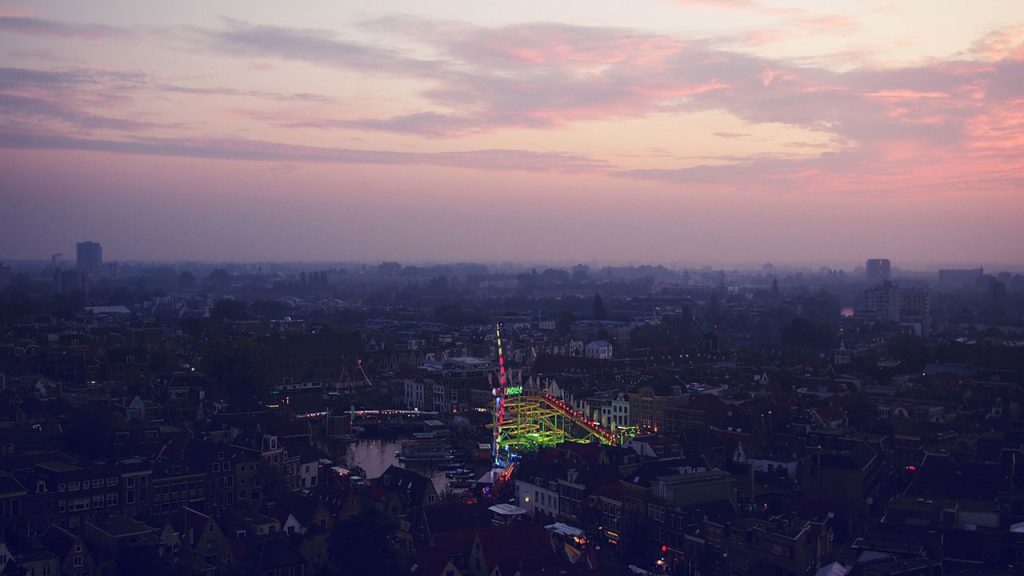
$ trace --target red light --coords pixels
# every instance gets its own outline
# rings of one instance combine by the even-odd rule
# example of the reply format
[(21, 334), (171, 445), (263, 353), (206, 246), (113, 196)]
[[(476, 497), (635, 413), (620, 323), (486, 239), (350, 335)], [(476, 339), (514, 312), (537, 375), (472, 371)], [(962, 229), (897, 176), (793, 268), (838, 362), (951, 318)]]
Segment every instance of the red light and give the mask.
[(907, 465), (905, 468), (906, 470), (910, 472), (914, 472), (917, 470), (916, 466), (912, 465)]
[(667, 545), (662, 545), (661, 547), (661, 551), (662, 553), (666, 553), (668, 550), (668, 549)]

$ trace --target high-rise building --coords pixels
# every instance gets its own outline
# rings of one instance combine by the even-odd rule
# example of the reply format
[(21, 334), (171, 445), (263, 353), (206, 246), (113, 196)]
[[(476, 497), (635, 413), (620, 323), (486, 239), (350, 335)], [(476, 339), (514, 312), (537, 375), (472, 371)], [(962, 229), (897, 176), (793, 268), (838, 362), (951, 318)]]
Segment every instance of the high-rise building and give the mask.
[(865, 277), (867, 282), (872, 285), (887, 282), (891, 280), (891, 262), (887, 259), (867, 259), (865, 269)]
[(869, 289), (864, 292), (863, 306), (861, 309), (861, 313), (874, 319), (885, 322), (898, 322), (900, 318), (900, 290), (890, 282), (885, 282), (880, 285)]
[(98, 271), (102, 263), (102, 249), (101, 244), (89, 241), (77, 243), (76, 252), (76, 266), (80, 271), (85, 273)]
[(909, 287), (899, 289), (900, 312), (900, 322), (905, 325), (914, 328), (915, 333), (923, 337), (928, 337), (931, 322), (930, 311), (930, 294), (927, 287)]

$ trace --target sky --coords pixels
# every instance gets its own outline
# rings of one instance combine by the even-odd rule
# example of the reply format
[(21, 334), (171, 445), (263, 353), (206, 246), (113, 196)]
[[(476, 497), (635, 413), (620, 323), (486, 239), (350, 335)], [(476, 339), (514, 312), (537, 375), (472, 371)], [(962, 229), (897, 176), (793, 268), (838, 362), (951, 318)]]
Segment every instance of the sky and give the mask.
[(75, 241), (101, 241), (105, 260), (490, 262), (856, 265), (871, 257), (887, 257), (900, 266), (1024, 264), (1024, 2), (1001, 0), (785, 0), (523, 0), (485, 3), (475, 0), (277, 1), (0, 0), (0, 259), (44, 259), (57, 252), (73, 258)]

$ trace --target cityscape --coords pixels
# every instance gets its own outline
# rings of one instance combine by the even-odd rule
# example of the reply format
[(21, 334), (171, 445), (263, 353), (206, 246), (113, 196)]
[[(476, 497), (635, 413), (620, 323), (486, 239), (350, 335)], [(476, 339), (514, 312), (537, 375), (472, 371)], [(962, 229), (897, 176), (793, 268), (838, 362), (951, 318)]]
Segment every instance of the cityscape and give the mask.
[(638, 0), (634, 2), (315, 2), (0, 1), (0, 574), (18, 576), (545, 576), (1007, 576), (1024, 574), (1024, 26), (1024, 5), (1002, 1)]

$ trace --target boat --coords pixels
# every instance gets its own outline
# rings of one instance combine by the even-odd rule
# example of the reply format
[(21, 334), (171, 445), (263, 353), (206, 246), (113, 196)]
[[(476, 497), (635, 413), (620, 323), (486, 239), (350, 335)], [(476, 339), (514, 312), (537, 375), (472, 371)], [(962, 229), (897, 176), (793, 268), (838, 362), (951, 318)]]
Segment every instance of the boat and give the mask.
[(446, 472), (445, 476), (449, 479), (459, 479), (464, 480), (472, 478), (474, 475), (473, 471), (463, 468), (459, 468), (452, 471)]
[(415, 439), (403, 441), (402, 445), (402, 449), (398, 455), (399, 460), (407, 462), (438, 462), (452, 460), (453, 456), (449, 452), (449, 448), (446, 441), (434, 439)]
[(446, 462), (442, 463), (437, 466), (438, 469), (444, 471), (454, 471), (460, 469), (464, 469), (466, 465), (464, 462)]

